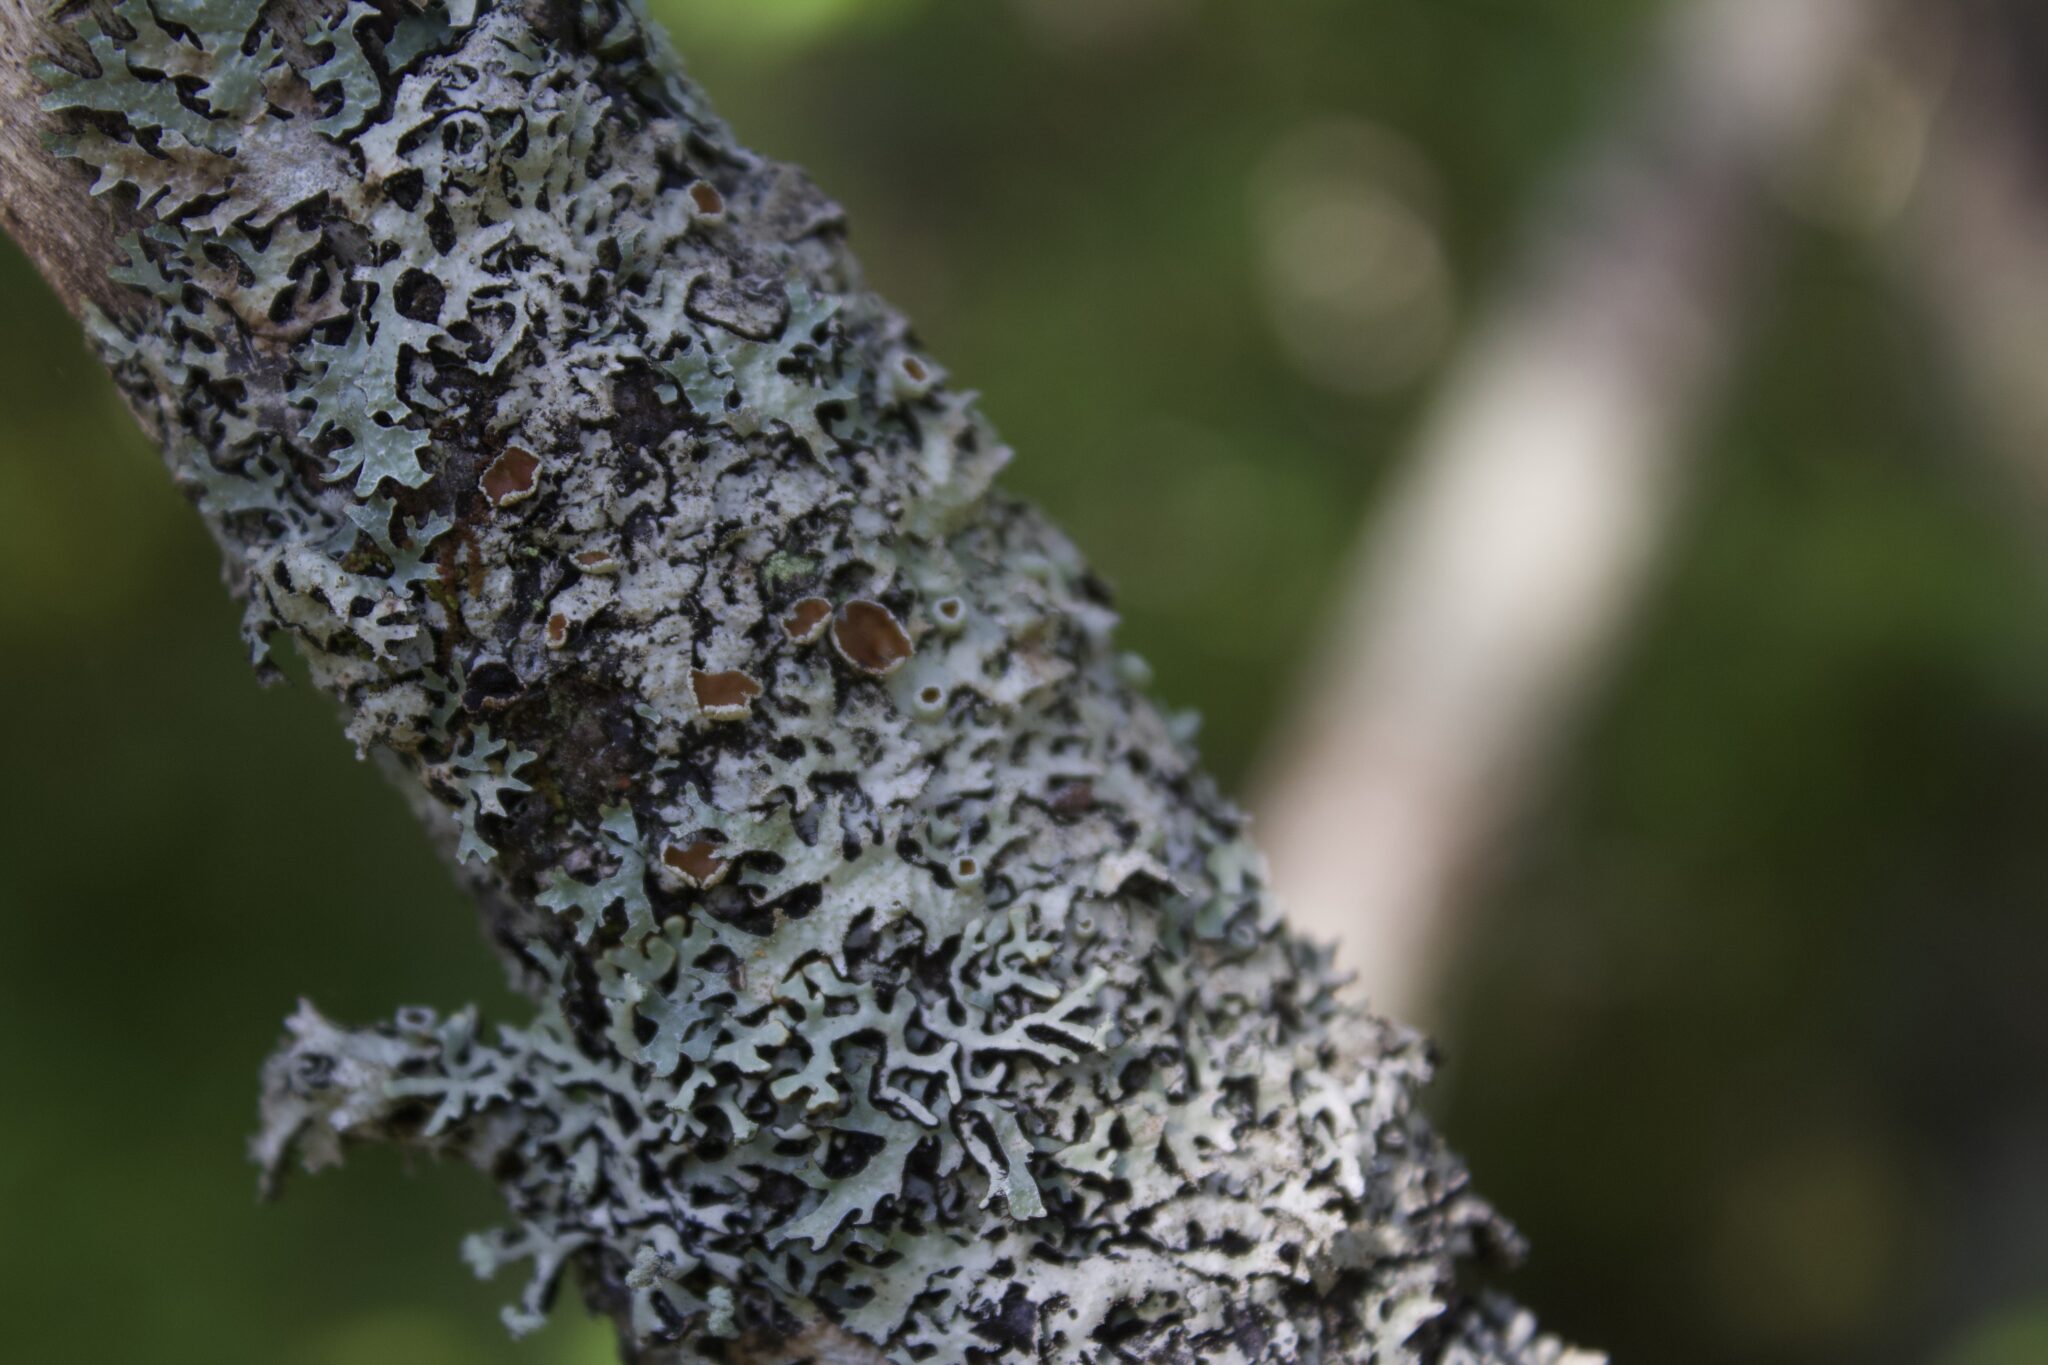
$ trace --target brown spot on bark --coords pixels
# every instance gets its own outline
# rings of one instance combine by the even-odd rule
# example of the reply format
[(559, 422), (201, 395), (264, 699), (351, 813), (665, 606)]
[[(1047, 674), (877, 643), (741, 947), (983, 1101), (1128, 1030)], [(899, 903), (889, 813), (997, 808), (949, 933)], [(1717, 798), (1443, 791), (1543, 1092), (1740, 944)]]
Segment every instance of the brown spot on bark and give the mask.
[(550, 648), (559, 649), (566, 644), (569, 632), (569, 621), (563, 614), (557, 613), (550, 616), (546, 628), (546, 643)]
[(884, 386), (888, 392), (888, 396), (898, 403), (911, 403), (925, 398), (937, 384), (940, 374), (923, 359), (913, 354), (897, 352), (889, 360), (890, 370), (884, 377)]
[(782, 625), (786, 635), (796, 644), (808, 644), (818, 639), (832, 615), (832, 607), (829, 601), (821, 597), (808, 597), (797, 602), (783, 618)]
[(857, 599), (844, 604), (833, 625), (832, 636), (836, 651), (850, 664), (861, 671), (879, 677), (892, 673), (913, 655), (913, 645), (902, 625), (886, 607), (869, 600)]
[(1095, 803), (1095, 797), (1091, 781), (1078, 780), (1061, 784), (1052, 791), (1048, 803), (1050, 809), (1056, 814), (1066, 816), (1078, 815), (1092, 808)]
[(586, 550), (573, 555), (573, 561), (577, 568), (586, 573), (597, 575), (604, 575), (615, 573), (619, 567), (618, 561), (610, 552), (602, 550)]
[(726, 205), (722, 195), (717, 188), (707, 181), (698, 180), (689, 186), (688, 193), (700, 216), (713, 217), (722, 215), (725, 211)]
[(706, 889), (720, 883), (729, 867), (729, 860), (719, 855), (718, 846), (706, 840), (697, 840), (687, 845), (669, 844), (663, 850), (662, 861), (686, 886), (697, 889)]
[(502, 659), (484, 658), (474, 662), (468, 670), (462, 700), (463, 708), (473, 714), (501, 711), (513, 704), (524, 694), (524, 684), (514, 669)]
[(484, 472), (479, 481), (479, 488), (494, 507), (503, 508), (531, 496), (536, 489), (542, 462), (538, 457), (520, 447), (513, 446), (507, 448)]
[(693, 692), (700, 711), (705, 717), (714, 720), (733, 720), (743, 718), (749, 714), (752, 701), (763, 693), (762, 685), (745, 672), (735, 670), (715, 673), (692, 671)]
[(917, 690), (912, 701), (911, 708), (916, 715), (928, 720), (937, 718), (945, 713), (947, 700), (947, 689), (936, 683), (927, 683)]
[(481, 550), (474, 533), (469, 526), (458, 524), (453, 535), (442, 540), (437, 551), (437, 565), (441, 584), (452, 593), (465, 589), (470, 595), (482, 595), (485, 579)]

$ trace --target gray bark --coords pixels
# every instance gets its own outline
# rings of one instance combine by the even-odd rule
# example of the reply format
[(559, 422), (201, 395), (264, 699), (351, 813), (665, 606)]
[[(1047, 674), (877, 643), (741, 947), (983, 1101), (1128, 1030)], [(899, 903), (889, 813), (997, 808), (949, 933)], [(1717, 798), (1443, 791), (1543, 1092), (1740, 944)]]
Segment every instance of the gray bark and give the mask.
[(1241, 826), (1114, 648), (1108, 594), (1054, 528), (991, 484), (1008, 453), (892, 310), (861, 288), (836, 209), (798, 174), (745, 151), (710, 113), (634, 0), (281, 5), (245, 0), (120, 0), (52, 15), (0, 0), (0, 213), (74, 310), (221, 545), (255, 656), (288, 639), (452, 851), (536, 1020), (486, 1034), (473, 1013), (405, 1009), (375, 1028), (343, 1029), (304, 1007), (266, 1070), (258, 1156), (269, 1175), (380, 1139), (465, 1157), (502, 1187), (513, 1221), (469, 1245), (478, 1268), (530, 1264), (512, 1328), (534, 1326), (568, 1267), (635, 1360), (1561, 1361), (1573, 1356), (1515, 1310), (1464, 1290), (1460, 1264), (1515, 1245), (1413, 1105), (1430, 1065), (1420, 1038), (1336, 1002), (1325, 956), (1285, 931)]

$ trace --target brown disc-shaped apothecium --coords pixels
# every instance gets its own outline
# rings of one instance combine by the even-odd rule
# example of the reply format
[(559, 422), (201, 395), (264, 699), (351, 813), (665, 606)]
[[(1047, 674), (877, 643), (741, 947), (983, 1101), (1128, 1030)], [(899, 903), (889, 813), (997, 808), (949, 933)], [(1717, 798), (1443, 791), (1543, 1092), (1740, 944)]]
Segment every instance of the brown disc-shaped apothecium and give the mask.
[(716, 673), (697, 671), (692, 674), (693, 693), (701, 714), (712, 720), (729, 720), (743, 718), (749, 713), (753, 700), (762, 694), (763, 686), (744, 671), (730, 670)]
[(514, 504), (530, 496), (535, 492), (542, 463), (538, 457), (521, 447), (513, 446), (507, 448), (481, 475), (478, 486), (494, 507), (501, 508)]
[(845, 661), (862, 672), (879, 677), (891, 674), (913, 655), (914, 647), (901, 622), (884, 606), (871, 600), (855, 599), (841, 606), (832, 628), (832, 639), (836, 650)]

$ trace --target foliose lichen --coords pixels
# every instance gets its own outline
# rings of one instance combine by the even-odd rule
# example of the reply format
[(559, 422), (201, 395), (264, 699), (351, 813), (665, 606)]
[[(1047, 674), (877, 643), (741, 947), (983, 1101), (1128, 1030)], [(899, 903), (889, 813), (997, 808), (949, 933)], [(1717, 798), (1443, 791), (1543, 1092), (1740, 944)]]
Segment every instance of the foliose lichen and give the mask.
[(260, 0), (96, 0), (69, 15), (76, 44), (44, 69), (62, 155), (86, 164), (132, 225), (117, 272), (134, 306), (96, 321), (95, 340), (222, 544), (258, 661), (283, 636), (347, 710), (352, 739), (405, 772), (489, 910), (491, 933), (540, 1013), (521, 1029), (416, 1008), (354, 1031), (303, 1008), (267, 1069), (258, 1155), (269, 1174), (378, 1138), (461, 1155), (501, 1184), (514, 1221), (468, 1246), (478, 1269), (528, 1265), (512, 1329), (535, 1326), (569, 1266), (639, 1361), (714, 1359), (824, 1323), (896, 1360), (1559, 1361), (1571, 1355), (1517, 1313), (1460, 1289), (1459, 1262), (1514, 1243), (1413, 1105), (1430, 1062), (1418, 1037), (1338, 1004), (1324, 956), (1285, 932), (1240, 815), (1216, 794), (1113, 647), (1108, 594), (1054, 528), (991, 485), (1008, 452), (854, 271), (838, 210), (795, 172), (745, 151), (710, 113), (636, 0), (264, 3)]

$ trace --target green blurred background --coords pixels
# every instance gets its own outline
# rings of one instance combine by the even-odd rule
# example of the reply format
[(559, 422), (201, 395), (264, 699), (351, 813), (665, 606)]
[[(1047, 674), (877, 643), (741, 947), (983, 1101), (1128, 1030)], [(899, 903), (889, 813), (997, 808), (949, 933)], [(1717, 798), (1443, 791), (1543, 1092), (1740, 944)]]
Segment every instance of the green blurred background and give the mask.
[[(1636, 1361), (2048, 1363), (2048, 839), (2048, 563), (1978, 464), (1862, 234), (1801, 227), (1711, 438), (1707, 471), (1654, 600), (1490, 893), (1454, 982), (1437, 1111), (1535, 1251), (1508, 1285), (1561, 1331)], [(1008, 483), (1050, 507), (1120, 590), (1128, 643), (1154, 661), (1165, 697), (1205, 713), (1204, 752), (1228, 784), (1244, 782), (1337, 589), (1340, 566), (1476, 303), (1498, 283), (1550, 182), (1613, 111), (1663, 6), (1656, 0), (667, 0), (656, 5), (743, 138), (803, 165), (850, 208), (866, 266), (1021, 452)], [(251, 1125), (255, 1068), (299, 994), (358, 1019), (406, 1002), (512, 1009), (464, 902), (376, 772), (354, 761), (325, 702), (302, 688), (256, 688), (207, 542), (52, 300), (11, 248), (0, 255), (0, 703), (7, 813), (0, 825), (0, 1360), (231, 1365), (600, 1365), (610, 1347), (571, 1303), (541, 1338), (508, 1344), (493, 1313), (516, 1286), (472, 1283), (456, 1257), (460, 1235), (494, 1220), (494, 1196), (467, 1171), (420, 1172), (379, 1151), (263, 1210), (239, 1146)], [(1410, 214), (1392, 240), (1415, 290), (1385, 305), (1399, 324), (1328, 361), (1254, 193), (1333, 137), (1379, 167)]]

